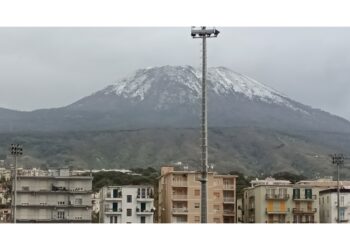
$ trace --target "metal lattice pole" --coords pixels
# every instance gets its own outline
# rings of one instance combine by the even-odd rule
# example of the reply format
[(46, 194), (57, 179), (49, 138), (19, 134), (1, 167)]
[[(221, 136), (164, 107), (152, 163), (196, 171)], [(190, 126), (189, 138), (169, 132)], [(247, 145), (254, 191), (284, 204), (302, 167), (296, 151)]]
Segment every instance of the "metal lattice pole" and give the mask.
[(340, 165), (342, 165), (344, 162), (344, 156), (341, 154), (336, 154), (332, 155), (332, 163), (337, 165), (337, 223), (341, 223), (340, 218), (340, 185), (339, 181), (340, 175), (339, 171)]
[(201, 181), (201, 223), (207, 223), (208, 211), (207, 212), (208, 202), (207, 188), (208, 176), (208, 149), (207, 126), (207, 86), (206, 81), (207, 67), (206, 40), (207, 38), (216, 37), (220, 32), (214, 28), (208, 29), (204, 26), (199, 29), (195, 29), (195, 27), (192, 27), (191, 36), (194, 38), (202, 38), (202, 103), (201, 126), (201, 165), (202, 169), (200, 183)]
[(207, 223), (207, 208), (208, 202), (207, 195), (207, 191), (208, 159), (208, 155), (207, 132), (207, 96), (206, 73), (207, 69), (206, 56), (206, 36), (203, 36), (202, 41), (202, 61), (203, 59), (202, 66), (202, 139), (202, 168), (201, 181), (200, 179), (201, 185), (201, 223)]
[(23, 150), (21, 145), (17, 144), (11, 144), (11, 149), (10, 147), (11, 155), (15, 156), (14, 157), (14, 163), (15, 161), (14, 168), (13, 189), (12, 205), (13, 209), (12, 208), (13, 214), (13, 223), (16, 223), (17, 221), (17, 212), (16, 208), (17, 200), (17, 162), (17, 157), (23, 154)]

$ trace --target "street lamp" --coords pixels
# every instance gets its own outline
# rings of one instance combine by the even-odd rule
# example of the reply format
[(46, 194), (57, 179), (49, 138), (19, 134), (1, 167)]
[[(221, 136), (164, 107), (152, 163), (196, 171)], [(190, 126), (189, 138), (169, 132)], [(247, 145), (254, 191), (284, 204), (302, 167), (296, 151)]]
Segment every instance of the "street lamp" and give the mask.
[(202, 38), (202, 108), (201, 131), (201, 150), (202, 148), (201, 165), (202, 169), (200, 183), (201, 181), (201, 223), (207, 223), (207, 209), (208, 199), (207, 195), (208, 167), (208, 150), (207, 127), (207, 90), (206, 79), (207, 65), (206, 38), (213, 38), (217, 37), (220, 32), (215, 28), (206, 28), (205, 26), (199, 27), (194, 27), (194, 25), (191, 29), (191, 34), (192, 38)]
[(14, 172), (13, 191), (14, 192), (12, 205), (13, 207), (13, 223), (16, 223), (16, 212), (17, 194), (17, 157), (22, 155), (23, 153), (23, 149), (21, 145), (17, 144), (11, 144), (10, 151), (12, 156), (13, 154), (15, 162)]

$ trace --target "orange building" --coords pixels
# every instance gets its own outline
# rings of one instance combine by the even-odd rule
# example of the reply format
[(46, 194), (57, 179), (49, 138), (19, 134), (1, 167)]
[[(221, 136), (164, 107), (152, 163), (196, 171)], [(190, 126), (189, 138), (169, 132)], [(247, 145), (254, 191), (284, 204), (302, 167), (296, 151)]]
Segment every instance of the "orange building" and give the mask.
[[(161, 223), (200, 223), (200, 184), (199, 180), (201, 176), (198, 171), (178, 170), (171, 166), (161, 167), (161, 175), (159, 179), (158, 202), (158, 221)], [(236, 223), (236, 175), (219, 175), (214, 172), (208, 172), (208, 223)]]

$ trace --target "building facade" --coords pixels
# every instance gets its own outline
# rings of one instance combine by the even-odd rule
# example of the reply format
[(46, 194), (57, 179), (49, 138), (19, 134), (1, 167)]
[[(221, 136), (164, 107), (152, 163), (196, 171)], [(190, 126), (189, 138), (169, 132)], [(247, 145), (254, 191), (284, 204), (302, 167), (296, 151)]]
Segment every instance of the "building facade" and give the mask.
[[(338, 195), (337, 194), (337, 188), (333, 188), (320, 191), (320, 223), (337, 223), (338, 214), (337, 199)], [(340, 223), (350, 223), (350, 187), (341, 187), (339, 194), (339, 198), (340, 203), (339, 212)]]
[(75, 176), (67, 169), (61, 169), (54, 172), (46, 173), (48, 175), (42, 175), (38, 176), (32, 175), (19, 175), (17, 181), (16, 221), (17, 222), (28, 222), (33, 223), (37, 222), (44, 223), (90, 223), (92, 210), (91, 198), (92, 190), (92, 176)]
[(243, 201), (243, 222), (246, 223), (319, 223), (319, 209), (318, 194), (319, 190), (309, 185), (297, 184), (292, 184), (288, 181), (282, 180), (276, 180), (272, 178), (268, 178), (264, 180), (256, 180), (251, 182), (251, 187), (245, 189)]
[[(168, 166), (161, 168), (161, 175), (159, 179), (158, 192), (158, 221), (161, 223), (200, 223), (200, 172), (184, 170), (177, 171), (174, 167)], [(213, 172), (208, 172), (208, 223), (236, 223), (236, 176), (232, 175), (219, 175)]]
[(154, 205), (154, 191), (153, 187), (145, 185), (136, 185), (134, 186), (113, 186), (103, 187), (100, 191), (100, 223), (153, 223), (155, 210)]

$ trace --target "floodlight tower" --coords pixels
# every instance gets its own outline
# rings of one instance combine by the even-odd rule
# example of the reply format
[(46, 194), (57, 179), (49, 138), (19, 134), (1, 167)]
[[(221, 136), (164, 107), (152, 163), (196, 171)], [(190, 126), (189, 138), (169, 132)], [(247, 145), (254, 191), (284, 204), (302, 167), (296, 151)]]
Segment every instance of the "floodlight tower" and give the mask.
[(14, 169), (13, 188), (12, 208), (13, 214), (13, 223), (16, 223), (16, 212), (17, 194), (17, 157), (22, 155), (23, 153), (23, 149), (21, 145), (17, 144), (11, 144), (10, 150), (12, 156), (13, 154), (15, 163)]
[(217, 37), (220, 32), (214, 28), (207, 28), (203, 26), (199, 28), (193, 27), (192, 26), (191, 33), (192, 38), (202, 38), (202, 100), (201, 133), (201, 147), (202, 151), (201, 160), (201, 165), (202, 169), (200, 183), (201, 181), (201, 223), (207, 223), (207, 208), (208, 200), (207, 189), (207, 185), (208, 177), (207, 179), (208, 171), (208, 150), (207, 127), (207, 87), (206, 83), (207, 63), (206, 38), (213, 38)]
[(344, 158), (343, 154), (336, 154), (332, 155), (332, 163), (337, 165), (337, 223), (341, 223), (340, 216), (340, 193), (339, 176), (339, 167), (343, 165), (344, 163)]

